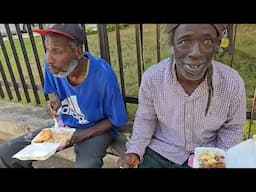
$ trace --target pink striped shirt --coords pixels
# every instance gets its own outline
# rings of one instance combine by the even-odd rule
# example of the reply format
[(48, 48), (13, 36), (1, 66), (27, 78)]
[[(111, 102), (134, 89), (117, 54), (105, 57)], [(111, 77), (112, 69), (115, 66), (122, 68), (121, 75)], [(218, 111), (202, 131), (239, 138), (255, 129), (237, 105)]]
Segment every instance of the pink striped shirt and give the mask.
[(186, 94), (184, 90), (177, 80), (174, 65), (168, 58), (157, 64), (152, 66), (144, 73), (139, 92), (139, 104), (134, 123), (132, 136), (130, 140), (126, 145), (127, 149), (126, 153), (137, 153), (142, 161), (147, 146), (174, 163), (181, 164), (186, 161), (190, 153), (194, 153), (194, 148), (200, 146), (212, 146), (221, 148), (225, 150), (241, 142), (243, 128), (246, 117), (246, 96), (244, 83), (238, 72), (226, 65), (213, 61), (213, 95), (207, 116), (205, 116), (205, 112), (208, 96), (208, 88), (206, 79), (199, 85), (190, 96)]

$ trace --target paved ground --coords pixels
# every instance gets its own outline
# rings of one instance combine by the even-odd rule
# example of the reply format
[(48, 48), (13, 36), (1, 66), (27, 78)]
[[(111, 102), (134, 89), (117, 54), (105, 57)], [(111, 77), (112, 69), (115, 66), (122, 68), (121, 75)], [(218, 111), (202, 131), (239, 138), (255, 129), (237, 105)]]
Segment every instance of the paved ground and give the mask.
[(74, 166), (74, 162), (61, 158), (54, 156), (53, 156), (48, 159), (44, 161), (37, 161), (33, 163), (34, 168), (73, 168)]

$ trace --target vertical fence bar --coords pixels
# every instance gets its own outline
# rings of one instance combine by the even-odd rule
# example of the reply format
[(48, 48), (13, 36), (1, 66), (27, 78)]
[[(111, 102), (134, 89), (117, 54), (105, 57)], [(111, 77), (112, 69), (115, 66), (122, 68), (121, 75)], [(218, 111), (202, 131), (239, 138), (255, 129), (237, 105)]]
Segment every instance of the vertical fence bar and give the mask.
[(144, 61), (143, 46), (143, 24), (139, 24), (139, 29), (140, 41), (140, 45), (141, 57), (142, 67), (143, 73), (145, 69), (144, 65)]
[[(4, 92), (3, 91), (1, 81), (0, 84), (0, 96), (1, 98), (5, 98)], [(0, 68), (0, 70), (1, 70), (1, 69)]]
[(141, 43), (140, 32), (140, 28), (139, 24), (136, 24), (135, 27), (136, 43), (136, 47), (137, 59), (137, 63), (138, 79), (138, 86), (140, 86), (142, 74), (142, 68), (141, 70), (142, 65), (142, 61), (141, 48)]
[(251, 114), (249, 124), (248, 134), (247, 139), (249, 139), (251, 135), (251, 131), (253, 123), (254, 116), (254, 112), (256, 104), (256, 87), (255, 90), (252, 104), (251, 109)]
[[(121, 43), (120, 33), (120, 29), (118, 24), (115, 25), (116, 29), (116, 37), (117, 53), (118, 57), (119, 69), (120, 75), (121, 87), (123, 99), (125, 99), (126, 94), (125, 91), (124, 79), (123, 64), (122, 54)], [(125, 103), (125, 107), (127, 108), (126, 101)]]
[[(23, 72), (21, 66), (18, 56), (13, 38), (8, 24), (5, 24), (6, 29), (8, 36), (8, 37), (11, 47), (13, 54), (16, 64), (19, 75), (21, 82), (22, 86), (26, 99), (27, 103), (30, 103), (31, 101), (28, 91), (28, 90), (25, 80)], [(17, 32), (17, 27), (16, 30)], [(20, 30), (19, 31), (21, 34)]]
[(234, 27), (233, 31), (234, 29), (234, 35), (233, 40), (234, 38), (233, 43), (233, 54), (231, 56), (231, 63), (230, 61), (231, 65), (230, 63), (231, 68), (233, 65), (233, 61), (235, 48), (236, 36), (237, 29), (237, 25), (235, 23), (233, 27)]
[(22, 52), (25, 62), (29, 77), (32, 87), (33, 93), (36, 101), (37, 98), (39, 98), (37, 87), (35, 82), (31, 67), (28, 56), (25, 46), (24, 41), (21, 34), (20, 29), (18, 24), (15, 24), (18, 34), (18, 36), (20, 44), (22, 51)]
[(157, 45), (157, 63), (160, 62), (160, 24), (156, 24), (156, 39), (157, 43), (156, 41)]
[[(41, 83), (42, 88), (44, 84), (44, 79), (42, 69), (40, 64), (40, 60), (38, 54), (37, 48), (34, 38), (32, 30), (30, 25), (27, 25), (28, 32), (30, 41), (32, 46), (33, 53), (35, 58), (36, 63), (39, 74), (40, 79)], [(36, 100), (36, 103), (39, 104), (40, 104), (40, 101), (39, 96)], [(45, 95), (45, 99), (47, 100), (47, 98)]]
[(229, 46), (227, 51), (229, 55), (232, 55), (234, 50), (234, 24), (228, 24), (227, 29), (228, 27), (228, 34), (229, 42)]
[[(44, 50), (45, 53), (46, 51), (45, 40), (45, 36), (41, 35), (40, 34), (42, 42)], [(48, 94), (44, 94), (45, 99), (46, 101), (50, 99), (49, 98)], [(39, 28), (41, 29), (45, 29), (44, 28), (43, 24), (39, 24)], [(43, 84), (42, 82), (41, 85)]]
[[(42, 42), (45, 53), (46, 51), (45, 42), (45, 38), (42, 34), (41, 36), (40, 34)], [(39, 28), (42, 29), (43, 29), (43, 24), (39, 24)]]
[[(2, 50), (6, 63), (8, 70), (10, 74), (11, 79), (13, 84), (17, 99), (19, 101), (21, 100), (21, 96), (19, 90), (17, 82), (12, 68), (11, 65), (8, 55), (3, 39), (1, 34), (0, 36), (0, 43)], [(13, 99), (12, 94), (11, 95), (11, 99)]]
[[(3, 68), (1, 60), (0, 61), (0, 71), (3, 81), (4, 84), (7, 91), (8, 96), (10, 100), (13, 99), (10, 88), (9, 88), (7, 80), (4, 69)], [(0, 80), (0, 92), (1, 98), (5, 98), (5, 97), (2, 87), (2, 83)]]
[(108, 36), (106, 26), (106, 24), (97, 24), (98, 30), (99, 39), (100, 49), (100, 53), (102, 58), (104, 58), (111, 66), (111, 61), (110, 57), (109, 48)]
[[(12, 100), (13, 98), (13, 97), (12, 93), (8, 84), (7, 78), (1, 61), (0, 59), (0, 71), (2, 76), (3, 82), (5, 86), (9, 99)], [(2, 98), (4, 98), (3, 96)]]
[(85, 34), (85, 38), (84, 49), (85, 51), (89, 52), (88, 43), (87, 37), (86, 28), (85, 24), (82, 24), (83, 29)]

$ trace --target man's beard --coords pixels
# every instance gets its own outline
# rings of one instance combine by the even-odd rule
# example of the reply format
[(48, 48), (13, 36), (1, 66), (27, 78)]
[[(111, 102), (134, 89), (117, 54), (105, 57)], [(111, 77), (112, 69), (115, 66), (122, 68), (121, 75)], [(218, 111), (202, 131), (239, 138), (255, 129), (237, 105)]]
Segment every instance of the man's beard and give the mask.
[(76, 59), (72, 59), (70, 63), (71, 64), (67, 66), (62, 69), (63, 70), (57, 73), (58, 74), (52, 74), (55, 76), (59, 78), (63, 78), (68, 76), (75, 68), (78, 64), (78, 61)]

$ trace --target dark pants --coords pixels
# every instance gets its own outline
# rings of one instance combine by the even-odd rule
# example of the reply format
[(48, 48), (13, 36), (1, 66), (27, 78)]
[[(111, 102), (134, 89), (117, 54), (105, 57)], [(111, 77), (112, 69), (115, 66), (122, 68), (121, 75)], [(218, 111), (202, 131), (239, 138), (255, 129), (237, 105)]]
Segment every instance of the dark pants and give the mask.
[(141, 163), (138, 167), (141, 168), (189, 168), (188, 165), (188, 161), (187, 161), (181, 165), (175, 163), (170, 161), (159, 154), (148, 147), (147, 147), (146, 151), (144, 155), (143, 161)]
[[(101, 168), (103, 165), (103, 159), (106, 154), (106, 151), (108, 147), (109, 147), (113, 140), (112, 136), (111, 131), (108, 132), (101, 135), (95, 136), (85, 140), (75, 145), (74, 148), (76, 155), (76, 160), (75, 167), (78, 168)], [(78, 132), (84, 131), (82, 129), (78, 130), (77, 129), (75, 133), (80, 133)]]
[[(102, 167), (103, 163), (103, 159), (106, 154), (106, 150), (111, 143), (112, 139), (111, 131), (107, 132), (107, 133), (87, 139), (76, 145), (74, 147), (76, 155), (76, 159), (75, 168), (98, 168)], [(0, 145), (0, 168), (32, 168), (32, 161), (24, 161), (12, 158), (13, 155), (31, 143), (32, 138), (36, 136), (40, 132), (41, 128), (31, 133), (21, 136), (14, 139), (6, 142)], [(74, 132), (76, 134), (82, 131), (82, 129), (78, 129)]]
[(22, 161), (15, 158), (12, 158), (13, 155), (28, 145), (31, 144), (31, 140), (42, 130), (40, 129), (38, 129), (32, 132), (21, 136), (11, 140), (4, 143), (0, 144), (0, 168), (33, 168), (32, 166), (32, 162), (34, 161)]

